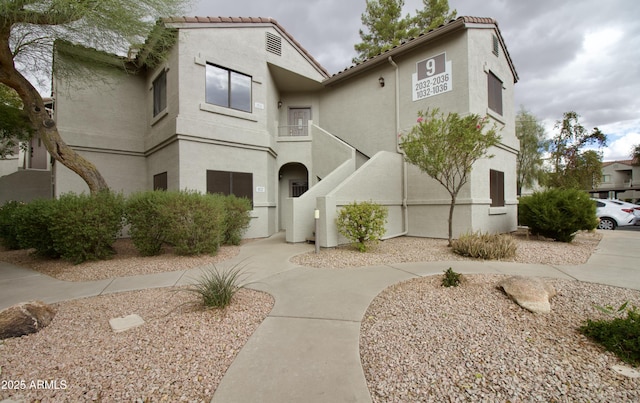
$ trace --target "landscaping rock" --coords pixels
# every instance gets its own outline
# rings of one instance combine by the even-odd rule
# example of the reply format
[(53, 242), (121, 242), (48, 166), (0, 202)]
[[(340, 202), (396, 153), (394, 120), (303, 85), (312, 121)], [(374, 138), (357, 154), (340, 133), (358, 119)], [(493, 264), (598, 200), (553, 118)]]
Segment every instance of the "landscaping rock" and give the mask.
[(113, 318), (109, 320), (110, 325), (113, 331), (116, 333), (122, 332), (142, 325), (146, 322), (137, 314), (132, 314), (127, 316), (117, 318)]
[(548, 313), (552, 310), (549, 300), (556, 295), (556, 291), (554, 287), (543, 280), (539, 278), (518, 276), (513, 276), (502, 281), (497, 285), (520, 306), (534, 313)]
[(23, 303), (17, 304), (0, 311), (0, 339), (4, 339), (14, 337), (18, 337), (37, 332), (44, 327), (48, 326), (54, 318), (56, 311), (50, 306), (41, 301), (31, 301)]

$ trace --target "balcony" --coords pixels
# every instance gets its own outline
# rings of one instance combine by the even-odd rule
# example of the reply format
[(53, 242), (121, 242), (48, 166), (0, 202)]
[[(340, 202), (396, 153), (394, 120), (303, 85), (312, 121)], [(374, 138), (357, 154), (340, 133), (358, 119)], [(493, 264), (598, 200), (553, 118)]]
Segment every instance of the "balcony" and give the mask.
[(290, 137), (305, 136), (309, 136), (309, 125), (289, 125), (285, 126), (278, 126), (278, 137)]

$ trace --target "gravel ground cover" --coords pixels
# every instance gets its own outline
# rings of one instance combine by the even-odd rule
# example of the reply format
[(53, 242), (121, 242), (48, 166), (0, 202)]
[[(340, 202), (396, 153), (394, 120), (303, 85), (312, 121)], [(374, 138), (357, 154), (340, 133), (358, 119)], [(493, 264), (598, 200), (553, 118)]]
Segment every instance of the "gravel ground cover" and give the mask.
[(435, 276), (412, 280), (392, 286), (376, 297), (366, 312), (361, 325), (360, 352), (365, 376), (374, 402), (443, 402), (625, 402), (640, 401), (640, 378), (623, 377), (611, 368), (623, 364), (620, 360), (580, 334), (577, 329), (586, 320), (606, 317), (593, 306), (618, 305), (628, 300), (640, 307), (640, 292), (568, 280), (548, 280), (558, 289), (558, 295), (551, 300), (552, 310), (551, 314), (533, 314), (519, 307), (495, 286), (503, 276), (491, 275), (472, 275), (459, 287), (444, 288), (440, 284), (442, 276)]
[(112, 259), (99, 261), (89, 261), (77, 265), (61, 259), (55, 260), (41, 258), (34, 256), (31, 250), (0, 251), (0, 260), (14, 264), (18, 266), (32, 269), (60, 280), (69, 281), (86, 281), (101, 280), (110, 278), (184, 270), (214, 264), (232, 258), (240, 252), (240, 246), (226, 245), (220, 247), (218, 253), (214, 256), (210, 255), (190, 256), (179, 256), (172, 253), (171, 249), (163, 250), (163, 254), (156, 256), (141, 256), (138, 252), (130, 239), (118, 239), (114, 244), (115, 254)]
[[(598, 317), (592, 304), (616, 304), (629, 299), (640, 305), (639, 291), (568, 281), (552, 281), (560, 293), (552, 301), (553, 312), (548, 316), (528, 314), (495, 289), (498, 276), (470, 276), (460, 289), (441, 289), (438, 276), (409, 281), (389, 288), (374, 300), (363, 320), (361, 332), (361, 359), (374, 401), (640, 401), (639, 382), (613, 373), (609, 367), (621, 362), (581, 336), (574, 330), (585, 319)], [(224, 373), (243, 344), (271, 310), (274, 301), (269, 295), (244, 289), (225, 311), (196, 309), (196, 295), (171, 289), (155, 289), (96, 297), (54, 304), (59, 312), (51, 325), (37, 334), (0, 342), (0, 380), (47, 381), (59, 389), (0, 390), (0, 398), (23, 397), (31, 401), (209, 401)], [(189, 258), (166, 254), (156, 258), (139, 257), (125, 239), (116, 244), (117, 256), (112, 260), (75, 265), (32, 258), (25, 252), (0, 252), (0, 259), (35, 269), (71, 282), (191, 268), (225, 260), (238, 254), (238, 247), (223, 247), (218, 256)], [(347, 246), (293, 257), (294, 263), (332, 269), (356, 267), (383, 263), (464, 259), (449, 251), (444, 240), (401, 238), (382, 242), (370, 253), (358, 253)], [(518, 251), (515, 261), (526, 263), (584, 264), (599, 242), (599, 234), (584, 233), (569, 245), (517, 235)], [(107, 320), (133, 313), (139, 314), (147, 324), (122, 333), (112, 333)]]
[[(170, 289), (154, 289), (75, 300), (53, 305), (59, 311), (51, 324), (36, 334), (0, 341), (0, 379), (6, 388), (0, 391), (0, 400), (10, 397), (15, 400), (54, 402), (209, 402), (222, 377), (246, 341), (273, 308), (273, 298), (267, 294), (251, 290), (239, 290), (231, 305), (224, 310), (203, 310), (195, 305), (198, 301), (194, 294)], [(109, 319), (128, 315), (137, 312), (145, 321), (145, 325), (115, 334), (110, 328)], [(10, 391), (6, 387), (15, 385), (22, 380), (26, 389)], [(49, 383), (49, 388), (37, 384), (45, 381)]]
[[(320, 268), (331, 268), (335, 269), (406, 262), (474, 260), (453, 253), (447, 245), (447, 240), (442, 239), (407, 237), (399, 237), (380, 242), (365, 253), (360, 252), (352, 246), (346, 245), (331, 249), (322, 249), (318, 255), (313, 251), (293, 257), (292, 262), (302, 265)], [(573, 265), (585, 263), (597, 246), (602, 236), (597, 232), (582, 232), (576, 236), (575, 240), (569, 244), (551, 241), (547, 239), (529, 236), (524, 233), (514, 233), (512, 237), (517, 246), (516, 258), (510, 261), (522, 263), (541, 264)]]

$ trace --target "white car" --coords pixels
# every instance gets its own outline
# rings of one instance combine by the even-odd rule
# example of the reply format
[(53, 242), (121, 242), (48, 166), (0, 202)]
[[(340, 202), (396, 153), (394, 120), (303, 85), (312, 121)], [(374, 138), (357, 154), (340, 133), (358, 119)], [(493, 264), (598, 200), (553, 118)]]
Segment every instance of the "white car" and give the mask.
[(619, 205), (633, 210), (633, 214), (636, 216), (636, 220), (635, 225), (640, 225), (640, 205), (635, 204), (626, 202), (616, 199), (608, 199), (612, 202)]
[(596, 203), (596, 214), (599, 219), (598, 229), (609, 230), (613, 230), (619, 226), (628, 226), (635, 225), (637, 219), (634, 213), (634, 209), (627, 206), (621, 205), (611, 200), (599, 199), (593, 199)]

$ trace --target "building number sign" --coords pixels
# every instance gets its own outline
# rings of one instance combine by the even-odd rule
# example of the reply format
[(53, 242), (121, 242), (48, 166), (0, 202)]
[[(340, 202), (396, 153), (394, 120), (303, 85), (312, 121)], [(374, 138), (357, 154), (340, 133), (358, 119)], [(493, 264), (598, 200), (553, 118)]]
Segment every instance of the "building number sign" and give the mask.
[(416, 65), (416, 73), (412, 73), (413, 97), (413, 101), (417, 101), (426, 98), (448, 92), (453, 89), (452, 82), (451, 61), (446, 61), (446, 52), (436, 56), (420, 61)]

